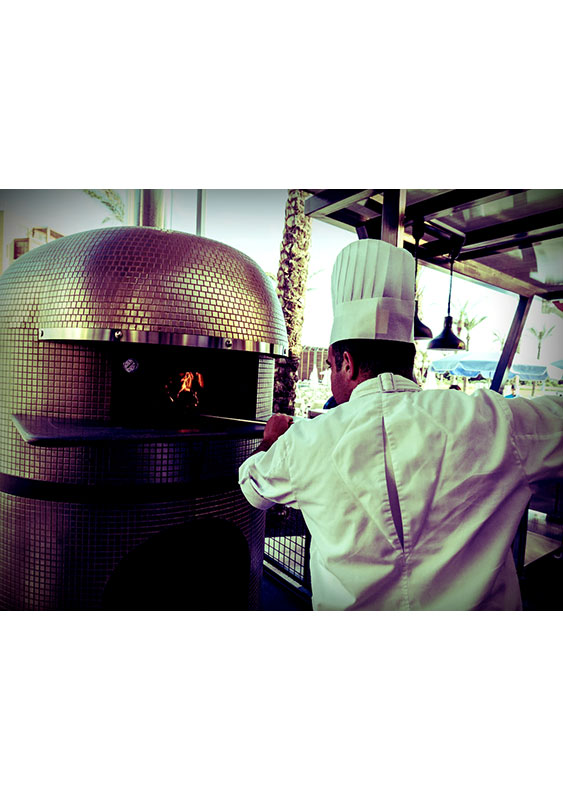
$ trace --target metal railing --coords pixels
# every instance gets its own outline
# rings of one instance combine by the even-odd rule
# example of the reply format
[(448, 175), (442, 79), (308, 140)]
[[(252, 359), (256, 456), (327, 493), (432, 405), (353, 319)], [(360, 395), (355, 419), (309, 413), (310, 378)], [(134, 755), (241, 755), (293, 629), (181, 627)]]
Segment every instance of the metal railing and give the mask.
[(311, 584), (309, 564), (310, 546), (310, 534), (307, 528), (301, 512), (287, 507), (276, 506), (266, 512), (265, 562), (275, 567), (277, 571), (283, 573), (309, 593), (311, 592)]

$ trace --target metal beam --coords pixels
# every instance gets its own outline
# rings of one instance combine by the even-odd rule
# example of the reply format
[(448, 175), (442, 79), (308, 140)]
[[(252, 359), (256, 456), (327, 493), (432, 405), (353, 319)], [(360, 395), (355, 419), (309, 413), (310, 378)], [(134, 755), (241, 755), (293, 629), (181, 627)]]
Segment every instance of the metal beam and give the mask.
[(326, 190), (321, 193), (308, 197), (305, 202), (305, 214), (308, 216), (328, 216), (343, 209), (349, 208), (349, 206), (360, 201), (368, 198), (378, 191), (373, 189), (355, 190)]
[(426, 259), (431, 260), (437, 257), (447, 255), (450, 248), (450, 243), (448, 239), (438, 239), (421, 245), (419, 251), (419, 259)]
[(379, 217), (372, 220), (367, 220), (364, 224), (357, 227), (357, 234), (359, 239), (364, 239), (368, 238), (377, 239), (381, 239), (382, 219), (383, 218)]
[(326, 222), (332, 223), (348, 229), (354, 231), (360, 226), (370, 220), (346, 209), (343, 210), (335, 212), (330, 216), (326, 217), (313, 217), (313, 219), (317, 219)]
[(405, 223), (409, 223), (417, 217), (438, 217), (447, 215), (488, 202), (495, 201), (526, 190), (482, 190), (452, 190), (416, 203), (407, 206), (405, 214)]
[(404, 223), (406, 200), (406, 189), (386, 189), (384, 193), (383, 211), (381, 219), (381, 240), (402, 248), (403, 243)]
[[(513, 220), (498, 223), (466, 232), (466, 238), (464, 246), (464, 253), (460, 258), (477, 258), (504, 249), (516, 249), (530, 237), (530, 243), (542, 241), (542, 234), (537, 233), (543, 229), (556, 228), (558, 231), (563, 223), (563, 209), (554, 209), (549, 211)], [(448, 253), (449, 243), (448, 239), (439, 239), (421, 246), (420, 257), (429, 259)], [(438, 225), (426, 222), (426, 229), (438, 235), (447, 235), (447, 231), (442, 231)], [(491, 245), (495, 247), (490, 252), (486, 249), (471, 252), (466, 249), (475, 244)], [(555, 231), (546, 230), (545, 239), (554, 238), (560, 234)], [(417, 204), (410, 209), (417, 208), (423, 204)]]
[(370, 196), (363, 205), (366, 210), (372, 211), (376, 213), (377, 215), (381, 215), (383, 210), (383, 203), (377, 200)]
[(553, 239), (563, 237), (563, 228), (557, 228), (552, 230), (508, 240), (501, 241), (483, 246), (470, 247), (460, 255), (459, 260), (472, 259), (476, 259), (485, 257), (512, 250), (530, 247), (535, 243), (539, 243)]
[(432, 241), (427, 242), (421, 246), (418, 257), (431, 259), (435, 257), (449, 254), (451, 247), (451, 235), (463, 236), (464, 232), (451, 226), (447, 226), (442, 222), (438, 223), (424, 221), (424, 230), (436, 238)]
[(549, 211), (536, 214), (479, 228), (466, 233), (466, 246), (499, 240), (505, 240), (519, 236), (531, 235), (541, 230), (561, 226), (563, 222), (563, 208), (557, 208)]
[[(563, 209), (557, 209), (552, 211), (517, 220), (501, 223), (467, 232), (463, 252), (460, 256), (460, 260), (469, 259), (475, 259), (507, 250), (529, 247), (534, 243), (560, 237), (563, 233)], [(449, 253), (449, 239), (441, 238), (423, 245), (420, 249), (420, 258), (430, 259)], [(441, 229), (432, 223), (425, 223), (425, 229), (434, 235), (447, 236), (447, 231)]]
[[(475, 261), (467, 260), (454, 262), (454, 273), (458, 276), (466, 278), (484, 285), (492, 286), (496, 288), (526, 297), (537, 295), (541, 297), (548, 297), (551, 293), (555, 298), (563, 297), (563, 290), (558, 290), (551, 287), (549, 292), (542, 292), (541, 287), (535, 284)], [(423, 258), (419, 251), (419, 263), (449, 275), (449, 261), (443, 257), (439, 260)], [(375, 226), (380, 222), (380, 218), (357, 228), (358, 238), (380, 238), (380, 234)], [(408, 250), (414, 256), (414, 238), (409, 234), (404, 234), (403, 243), (403, 248)]]
[(536, 284), (504, 272), (476, 261), (468, 260), (454, 263), (454, 273), (462, 275), (513, 293), (528, 297), (533, 296), (538, 293), (539, 286)]
[[(503, 272), (498, 269), (476, 261), (471, 258), (464, 258), (463, 252), (454, 263), (454, 273), (458, 275), (483, 284), (524, 296), (543, 295), (541, 287), (536, 283)], [(419, 248), (419, 262), (439, 271), (449, 274), (449, 261), (445, 255), (452, 245), (445, 242), (428, 243), (431, 244), (444, 245), (439, 248), (445, 252), (436, 256), (428, 257), (428, 245)], [(409, 234), (404, 234), (403, 247), (414, 255), (414, 238)]]
[(503, 387), (519, 343), (533, 299), (533, 297), (520, 296), (517, 308), (502, 352), (490, 387), (492, 390), (502, 394)]
[[(537, 285), (505, 273), (481, 263), (468, 260), (454, 263), (454, 274), (465, 277), (483, 284), (524, 296), (533, 296), (541, 292), (541, 288)], [(424, 259), (419, 252), (419, 263), (425, 264), (429, 267), (449, 274), (449, 263), (445, 258), (440, 261)], [(413, 250), (407, 245), (407, 249)]]

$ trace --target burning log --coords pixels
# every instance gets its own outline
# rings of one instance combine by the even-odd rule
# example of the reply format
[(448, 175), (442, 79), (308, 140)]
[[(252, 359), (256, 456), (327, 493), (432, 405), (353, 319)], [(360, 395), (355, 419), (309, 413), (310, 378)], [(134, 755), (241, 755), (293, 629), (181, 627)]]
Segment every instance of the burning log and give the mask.
[(204, 387), (204, 380), (202, 374), (198, 372), (186, 371), (170, 377), (167, 382), (165, 387), (170, 401), (178, 410), (184, 411), (196, 409), (200, 405), (201, 393)]

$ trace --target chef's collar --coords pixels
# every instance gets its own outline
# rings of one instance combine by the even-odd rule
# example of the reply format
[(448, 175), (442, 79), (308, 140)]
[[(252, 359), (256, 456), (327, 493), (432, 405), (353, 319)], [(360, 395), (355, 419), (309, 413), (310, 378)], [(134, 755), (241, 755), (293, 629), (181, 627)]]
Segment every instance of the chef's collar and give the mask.
[(421, 390), (419, 386), (414, 382), (402, 376), (387, 372), (366, 380), (362, 382), (355, 387), (351, 394), (350, 399), (368, 394), (376, 393), (412, 392)]

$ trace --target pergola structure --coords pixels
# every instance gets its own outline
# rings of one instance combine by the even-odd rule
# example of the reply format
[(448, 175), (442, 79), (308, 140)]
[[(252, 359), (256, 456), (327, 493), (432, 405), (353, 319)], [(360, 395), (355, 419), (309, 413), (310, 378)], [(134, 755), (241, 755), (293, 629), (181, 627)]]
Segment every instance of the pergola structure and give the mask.
[(414, 252), (416, 235), (419, 242), (418, 261), (439, 270), (450, 270), (450, 253), (463, 243), (452, 267), (455, 273), (491, 286), (518, 294), (520, 299), (491, 386), (495, 391), (500, 391), (518, 345), (534, 296), (554, 302), (563, 311), (563, 189), (517, 190), (487, 190), (483, 189), (439, 190), (378, 189), (336, 190), (309, 189), (304, 211), (309, 216), (357, 233), (358, 238), (381, 239)]

